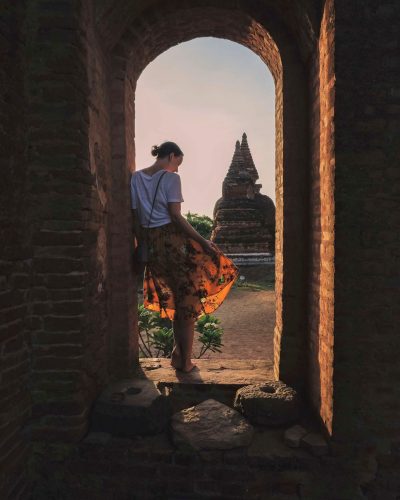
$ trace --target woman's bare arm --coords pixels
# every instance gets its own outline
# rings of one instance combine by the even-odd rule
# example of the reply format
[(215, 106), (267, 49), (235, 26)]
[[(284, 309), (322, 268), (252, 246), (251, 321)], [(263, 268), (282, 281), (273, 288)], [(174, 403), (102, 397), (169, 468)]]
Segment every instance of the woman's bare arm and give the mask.
[(169, 211), (172, 221), (179, 225), (185, 232), (189, 236), (195, 240), (207, 251), (213, 252), (216, 248), (215, 244), (206, 239), (198, 233), (188, 221), (182, 216), (181, 211), (181, 202), (169, 202), (168, 207)]
[(132, 232), (134, 236), (136, 239), (136, 243), (139, 244), (139, 240), (140, 242), (142, 236), (141, 231), (141, 227), (139, 222), (138, 213), (136, 209), (131, 209), (132, 217)]

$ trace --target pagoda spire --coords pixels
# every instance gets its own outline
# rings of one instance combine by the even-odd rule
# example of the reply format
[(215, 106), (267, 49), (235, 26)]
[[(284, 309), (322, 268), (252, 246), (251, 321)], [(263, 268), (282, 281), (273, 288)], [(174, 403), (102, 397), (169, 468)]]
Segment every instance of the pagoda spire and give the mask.
[(245, 162), (242, 154), (240, 142), (241, 141), (237, 140), (235, 146), (235, 150), (232, 159), (231, 164), (226, 175), (226, 179), (228, 178), (237, 177), (237, 176), (241, 171), (246, 170), (245, 166)]
[(240, 146), (241, 151), (244, 162), (244, 166), (245, 170), (249, 173), (254, 183), (259, 177), (258, 172), (255, 166), (250, 150), (247, 140), (247, 136), (245, 132), (242, 135), (242, 142)]

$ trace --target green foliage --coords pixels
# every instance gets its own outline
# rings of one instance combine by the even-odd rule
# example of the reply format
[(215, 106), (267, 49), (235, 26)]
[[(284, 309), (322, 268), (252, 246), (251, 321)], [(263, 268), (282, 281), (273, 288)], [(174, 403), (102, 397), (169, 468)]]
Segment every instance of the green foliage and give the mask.
[(173, 330), (174, 329), (170, 328), (163, 327), (157, 330), (156, 330), (150, 334), (150, 345), (158, 350), (157, 358), (160, 354), (159, 353), (161, 352), (162, 357), (170, 357), (173, 349), (174, 338), (173, 334)]
[(200, 353), (198, 357), (199, 358), (209, 349), (213, 352), (221, 352), (220, 346), (224, 346), (221, 341), (223, 330), (220, 324), (220, 320), (212, 315), (206, 314), (199, 318), (196, 324), (196, 330), (200, 333), (199, 340), (203, 345), (202, 345)]
[[(149, 310), (140, 304), (138, 308), (139, 342), (140, 353), (141, 357), (171, 357), (174, 343), (174, 337), (172, 323), (169, 319), (161, 318), (160, 314)], [(220, 325), (220, 320), (212, 315), (207, 314), (200, 317), (195, 324), (195, 329), (199, 334), (198, 340), (202, 344), (198, 358), (202, 357), (207, 350), (214, 352), (221, 352), (223, 328)]]
[(155, 314), (151, 311), (147, 309), (142, 305), (144, 304), (140, 304), (138, 308), (138, 320), (139, 330), (144, 331), (149, 331), (156, 326), (157, 326), (157, 319)]
[(190, 213), (190, 210), (185, 216), (187, 220), (205, 239), (209, 240), (211, 236), (213, 222), (211, 218), (205, 215), (200, 215), (196, 213)]
[(217, 318), (209, 314), (203, 314), (197, 321), (196, 329), (201, 333), (202, 333), (204, 329), (206, 324), (210, 323), (214, 323), (215, 325), (219, 325), (221, 321)]
[(157, 313), (153, 313), (154, 315), (154, 319), (155, 327), (160, 328), (172, 328), (172, 321), (168, 318), (163, 318)]

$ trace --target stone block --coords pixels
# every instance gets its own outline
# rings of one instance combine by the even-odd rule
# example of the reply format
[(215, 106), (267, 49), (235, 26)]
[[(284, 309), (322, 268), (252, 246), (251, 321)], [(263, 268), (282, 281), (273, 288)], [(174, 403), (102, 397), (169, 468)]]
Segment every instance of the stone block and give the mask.
[(303, 428), (303, 427), (299, 425), (295, 425), (286, 430), (284, 434), (284, 443), (290, 447), (296, 448), (300, 446), (300, 442), (303, 437), (307, 434), (307, 430)]
[(152, 381), (140, 379), (132, 379), (117, 382), (108, 386), (96, 401), (91, 418), (91, 431), (104, 432), (119, 436), (132, 437), (138, 435), (147, 435), (162, 432), (166, 427), (170, 412), (168, 399), (163, 396)]
[(326, 455), (328, 452), (328, 445), (324, 438), (319, 434), (311, 432), (307, 434), (301, 439), (300, 444), (301, 446), (311, 452), (313, 455), (318, 456)]
[(197, 451), (204, 450), (223, 450), (247, 446), (251, 443), (253, 436), (253, 428), (239, 412), (213, 399), (209, 399), (197, 405), (181, 410), (173, 415), (171, 422), (173, 442), (177, 447), (185, 449), (193, 449)]
[(103, 432), (90, 432), (83, 441), (85, 444), (106, 445), (108, 444), (111, 439), (111, 435), (107, 433)]
[(296, 421), (300, 415), (300, 400), (298, 394), (294, 389), (280, 381), (271, 381), (261, 384), (247, 385), (237, 390), (234, 402), (234, 407), (242, 413), (253, 424), (274, 426), (281, 425)]

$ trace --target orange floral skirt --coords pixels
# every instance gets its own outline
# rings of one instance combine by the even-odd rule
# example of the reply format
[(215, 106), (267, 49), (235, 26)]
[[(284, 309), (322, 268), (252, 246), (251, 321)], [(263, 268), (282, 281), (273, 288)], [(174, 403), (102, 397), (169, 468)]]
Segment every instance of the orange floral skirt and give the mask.
[(195, 319), (204, 314), (213, 312), (222, 304), (239, 274), (239, 270), (235, 264), (218, 249), (215, 255), (207, 254), (198, 242), (191, 238), (178, 226), (172, 222), (164, 225), (152, 228), (142, 228), (147, 233), (149, 245), (149, 259), (144, 271), (143, 294), (143, 304), (145, 308), (159, 312), (162, 318), (177, 319)]

